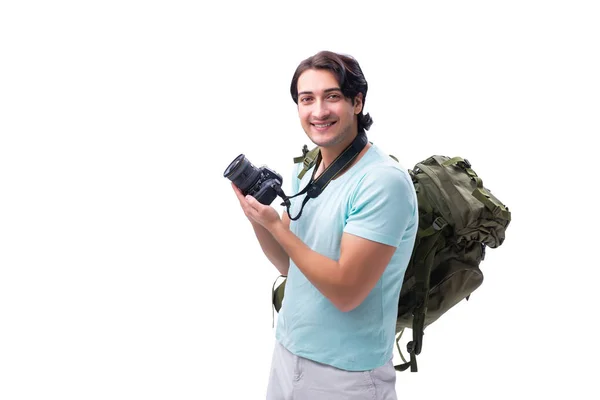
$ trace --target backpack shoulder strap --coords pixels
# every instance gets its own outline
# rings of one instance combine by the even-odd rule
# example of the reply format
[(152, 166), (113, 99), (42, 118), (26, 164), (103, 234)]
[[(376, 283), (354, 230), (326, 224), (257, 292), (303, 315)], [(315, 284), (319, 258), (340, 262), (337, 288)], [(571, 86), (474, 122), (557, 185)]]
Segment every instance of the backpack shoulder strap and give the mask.
[(314, 166), (320, 153), (319, 147), (318, 146), (309, 151), (307, 145), (304, 145), (303, 150), (302, 148), (303, 155), (298, 157), (294, 157), (294, 163), (298, 163), (303, 162), (303, 167), (298, 176), (298, 179), (302, 179), (306, 172)]
[(416, 282), (414, 296), (415, 307), (412, 312), (413, 316), (413, 323), (412, 327), (413, 339), (407, 345), (407, 349), (410, 356), (410, 361), (403, 364), (394, 366), (396, 371), (403, 371), (410, 366), (412, 372), (418, 372), (416, 357), (421, 352), (425, 325), (425, 318), (427, 311), (430, 286), (430, 276), (432, 269), (435, 255), (438, 249), (443, 246), (444, 238), (442, 232), (448, 223), (441, 218), (437, 218), (432, 225), (426, 229), (419, 229), (416, 239), (416, 243), (413, 256), (411, 258), (411, 262), (415, 263), (415, 274)]
[[(304, 155), (293, 158), (295, 164), (302, 162), (304, 166), (298, 175), (298, 179), (302, 179), (306, 172), (314, 166), (319, 156), (320, 151), (318, 146), (309, 151), (307, 145), (304, 145), (302, 151)], [(389, 156), (397, 162), (399, 162), (395, 156), (390, 154)]]

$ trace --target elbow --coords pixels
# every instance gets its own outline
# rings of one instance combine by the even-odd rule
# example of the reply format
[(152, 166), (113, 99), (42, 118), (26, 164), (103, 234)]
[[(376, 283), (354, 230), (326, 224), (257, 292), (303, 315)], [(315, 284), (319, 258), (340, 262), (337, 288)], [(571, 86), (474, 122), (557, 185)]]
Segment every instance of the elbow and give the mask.
[(267, 257), (271, 263), (282, 275), (287, 276), (288, 274), (290, 263), (290, 258), (288, 257), (277, 257), (270, 255), (267, 256)]
[(360, 284), (354, 280), (350, 279), (346, 274), (340, 274), (339, 278), (337, 282), (337, 287), (335, 295), (330, 298), (331, 301), (336, 308), (341, 312), (345, 313), (350, 312), (358, 307), (364, 300), (364, 296), (361, 296)]
[(352, 311), (358, 307), (361, 303), (359, 302), (353, 302), (349, 301), (343, 302), (337, 301), (339, 302), (334, 303), (334, 305), (339, 311), (343, 313), (347, 313)]
[(274, 265), (281, 275), (286, 276), (288, 275), (289, 269), (289, 258), (288, 261), (279, 263), (273, 262)]
[(358, 305), (353, 305), (349, 303), (345, 303), (347, 304), (335, 304), (336, 308), (341, 312), (343, 313), (347, 313), (355, 309)]
[(359, 297), (354, 291), (349, 291), (346, 295), (342, 295), (336, 296), (336, 298), (331, 300), (333, 304), (340, 312), (345, 313), (350, 312), (357, 308), (361, 304), (364, 299)]

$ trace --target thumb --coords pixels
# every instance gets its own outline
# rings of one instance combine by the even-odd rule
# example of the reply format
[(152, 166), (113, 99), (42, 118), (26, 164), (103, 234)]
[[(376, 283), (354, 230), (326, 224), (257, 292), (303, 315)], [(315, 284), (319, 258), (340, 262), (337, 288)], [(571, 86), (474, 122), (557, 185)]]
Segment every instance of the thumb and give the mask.
[(250, 195), (246, 195), (245, 198), (248, 203), (249, 204), (253, 206), (256, 205), (257, 200), (252, 196)]
[(249, 207), (257, 212), (260, 211), (263, 205), (254, 197), (250, 195), (246, 195), (245, 198)]

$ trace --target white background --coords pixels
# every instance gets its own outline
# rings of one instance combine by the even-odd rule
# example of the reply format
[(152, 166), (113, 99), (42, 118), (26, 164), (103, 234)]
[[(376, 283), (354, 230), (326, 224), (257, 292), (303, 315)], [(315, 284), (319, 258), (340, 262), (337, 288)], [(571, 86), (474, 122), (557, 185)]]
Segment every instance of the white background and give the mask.
[(277, 272), (264, 257), (222, 171), (241, 152), (256, 165), (267, 165), (284, 175), (284, 189), (289, 185), (293, 159), (308, 142), (300, 126), (288, 85), (298, 62), (322, 49), (352, 54), (358, 59), (370, 84), (365, 107), (375, 120), (368, 139), (398, 157), (406, 169), (432, 154), (467, 157), (489, 188), (511, 208), (513, 219), (502, 247), (489, 251), (482, 265), (486, 281), (467, 303), (459, 305), (426, 331), (418, 373), (398, 373), (398, 398), (494, 399), (543, 397), (598, 398), (597, 278), (598, 204), (594, 139), (600, 132), (600, 36), (598, 7), (594, 1), (517, 1), (378, 2), (326, 1), (201, 3), (192, 1), (1, 2), (0, 21), (0, 399), (264, 399), (274, 338), (269, 293)]

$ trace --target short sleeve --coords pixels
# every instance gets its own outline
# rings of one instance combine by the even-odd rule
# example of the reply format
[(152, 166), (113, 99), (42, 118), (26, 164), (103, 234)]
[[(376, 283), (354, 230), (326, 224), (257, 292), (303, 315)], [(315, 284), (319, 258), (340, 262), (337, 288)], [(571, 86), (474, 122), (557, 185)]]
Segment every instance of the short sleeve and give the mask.
[(350, 197), (346, 222), (344, 232), (392, 246), (398, 246), (401, 241), (406, 230), (414, 221), (417, 206), (415, 193), (413, 184), (402, 170), (389, 166), (373, 168), (363, 177)]

